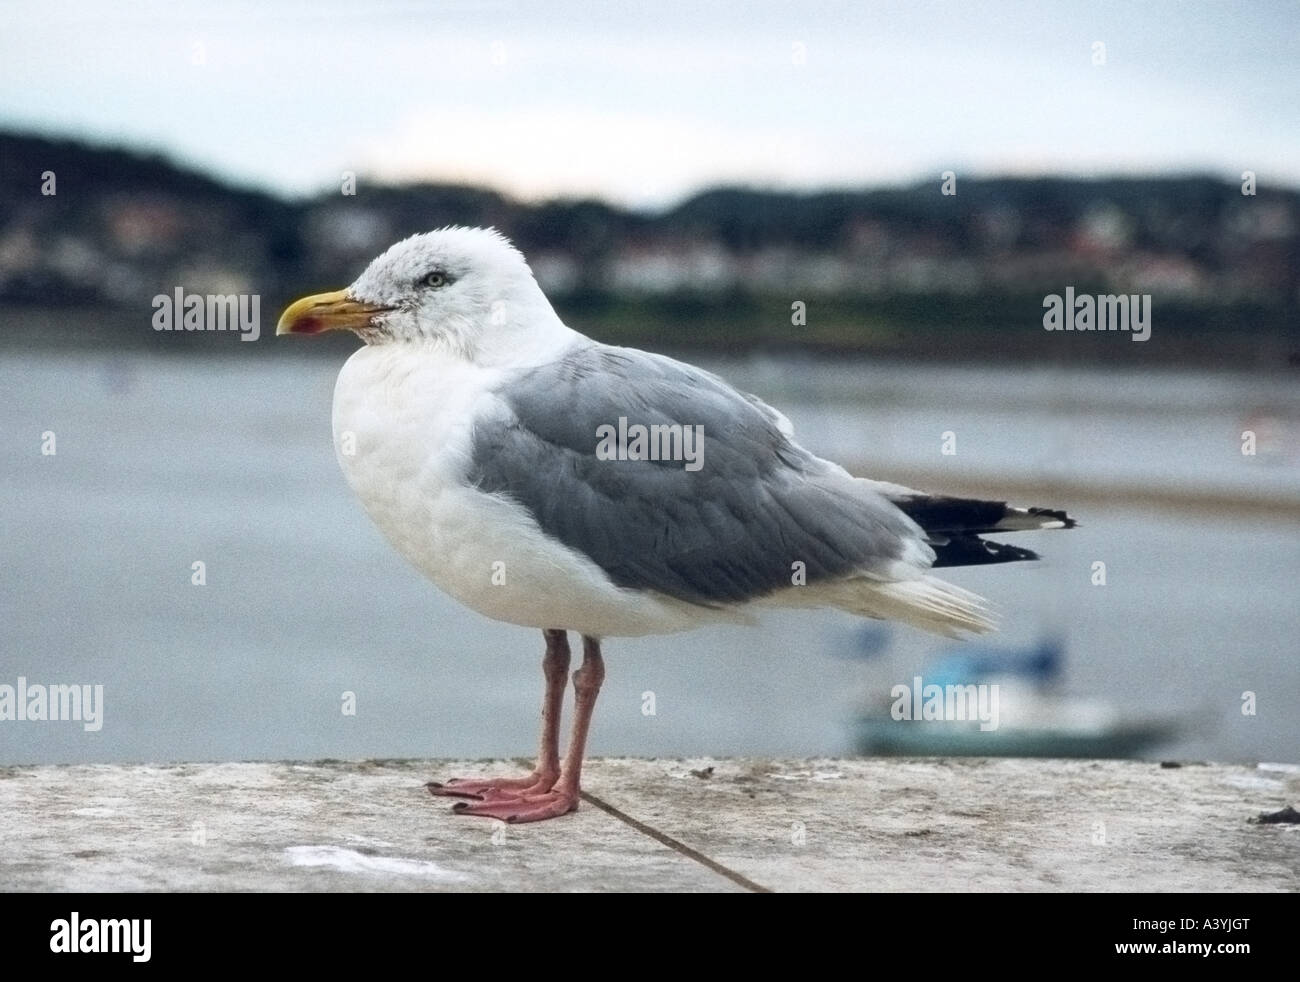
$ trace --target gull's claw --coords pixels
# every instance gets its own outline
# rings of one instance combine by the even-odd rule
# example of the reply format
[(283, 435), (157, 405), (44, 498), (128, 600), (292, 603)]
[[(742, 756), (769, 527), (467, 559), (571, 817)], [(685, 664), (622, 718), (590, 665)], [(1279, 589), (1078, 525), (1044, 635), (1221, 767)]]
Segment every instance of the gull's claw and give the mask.
[(528, 793), (542, 793), (550, 790), (554, 782), (534, 774), (521, 778), (474, 778), (466, 779), (452, 778), (444, 782), (431, 781), (426, 784), (426, 788), (432, 796), (476, 799), (482, 801), (517, 798)]
[(454, 804), (452, 809), (455, 814), (494, 818), (513, 824), (532, 822), (558, 817), (578, 809), (579, 803), (578, 793), (553, 789), (540, 794), (520, 795), (476, 802), (461, 801)]

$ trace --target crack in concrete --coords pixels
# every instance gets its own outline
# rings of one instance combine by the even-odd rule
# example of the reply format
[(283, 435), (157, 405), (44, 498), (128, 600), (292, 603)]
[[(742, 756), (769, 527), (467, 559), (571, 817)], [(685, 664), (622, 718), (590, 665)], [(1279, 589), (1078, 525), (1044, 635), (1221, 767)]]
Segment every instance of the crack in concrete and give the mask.
[(665, 833), (625, 813), (584, 790), (581, 794), (583, 800), (621, 821), (636, 831), (653, 839), (684, 856), (700, 864), (751, 892), (760, 893), (772, 893), (773, 891), (712, 859), (706, 855)]
[[(751, 892), (758, 893), (772, 893), (773, 891), (731, 869), (675, 838), (639, 820), (586, 791), (581, 791), (580, 795), (583, 801), (601, 810), (627, 825), (635, 831), (652, 839)], [(526, 768), (532, 768), (532, 760), (516, 758), (515, 762)]]

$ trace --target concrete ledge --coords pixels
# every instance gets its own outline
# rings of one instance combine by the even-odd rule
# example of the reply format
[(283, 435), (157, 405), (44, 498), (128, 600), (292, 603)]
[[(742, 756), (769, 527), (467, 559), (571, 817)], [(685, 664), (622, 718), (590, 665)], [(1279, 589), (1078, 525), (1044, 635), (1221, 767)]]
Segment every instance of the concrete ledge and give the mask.
[(290, 890), (294, 891), (521, 890), (933, 890), (1194, 891), (1295, 890), (1300, 887), (1300, 825), (1251, 823), (1249, 819), (1300, 800), (1300, 766), (1193, 765), (1165, 769), (1154, 763), (1020, 760), (591, 760), (586, 782), (591, 798), (577, 815), (526, 827), (454, 816), (422, 788), (430, 778), (516, 771), (518, 762), (398, 761), (0, 767), (0, 889), (26, 891)]

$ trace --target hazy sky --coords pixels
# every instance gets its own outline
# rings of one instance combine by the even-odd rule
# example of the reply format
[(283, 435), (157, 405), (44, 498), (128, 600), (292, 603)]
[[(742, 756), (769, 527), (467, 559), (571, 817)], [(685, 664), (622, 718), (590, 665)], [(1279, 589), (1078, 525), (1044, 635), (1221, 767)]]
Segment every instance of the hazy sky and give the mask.
[[(960, 174), (1041, 172), (1094, 173), (1205, 170), (1232, 177), (1253, 169), (1262, 183), (1300, 183), (1300, 3), (968, 2), (706, 4), (686, 3), (337, 2), (179, 3), (5, 3), (0, 13), (0, 126), (147, 146), (236, 181), (297, 194), (337, 185), (341, 172), (486, 183), (523, 197), (596, 194), (633, 204), (662, 204), (711, 182), (741, 182), (801, 188), (907, 181), (952, 169)], [(1105, 65), (1092, 64), (1095, 41), (1105, 43)]]

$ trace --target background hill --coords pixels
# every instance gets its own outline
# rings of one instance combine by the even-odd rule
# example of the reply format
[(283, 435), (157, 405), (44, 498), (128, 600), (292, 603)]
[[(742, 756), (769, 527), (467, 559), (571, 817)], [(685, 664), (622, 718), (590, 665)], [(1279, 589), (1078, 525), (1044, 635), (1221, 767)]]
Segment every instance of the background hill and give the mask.
[[(489, 189), (454, 185), (382, 186), (358, 177), (355, 194), (327, 193), (296, 201), (228, 185), (157, 155), (7, 132), (0, 135), (0, 310), (8, 324), (0, 343), (165, 343), (149, 326), (152, 297), (181, 287), (192, 293), (261, 294), (264, 331), (284, 302), (299, 294), (348, 284), (374, 255), (405, 235), (448, 224), (495, 225), (526, 253), (542, 285), (568, 322), (604, 340), (661, 348), (796, 347), (805, 350), (886, 353), (922, 359), (1158, 360), (1267, 365), (1296, 361), (1296, 306), (1300, 293), (1300, 193), (1265, 186), (1247, 197), (1240, 185), (1202, 176), (1097, 179), (957, 177), (957, 195), (941, 195), (939, 177), (906, 187), (798, 193), (744, 188), (711, 188), (659, 212), (632, 211), (595, 200), (516, 201)], [(1070, 286), (1081, 292), (1152, 293), (1156, 329), (1146, 345), (1101, 343), (1120, 339), (1078, 338), (1074, 344), (1043, 343), (1042, 298)], [(167, 336), (164, 341), (201, 347), (235, 339)], [(807, 304), (807, 325), (791, 324), (791, 303)], [(40, 193), (45, 172), (55, 174), (55, 195)]]

